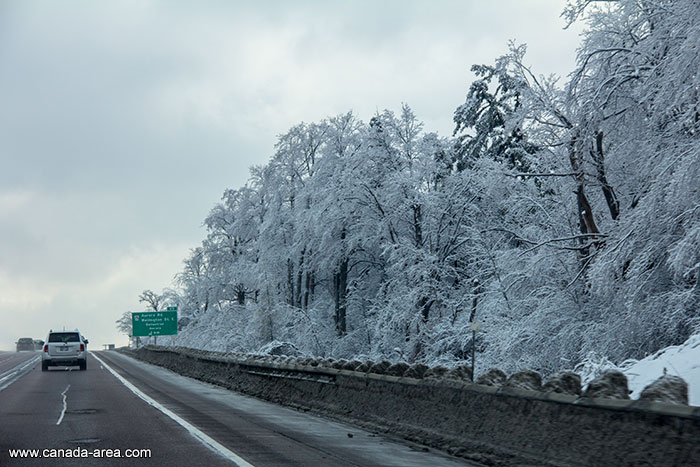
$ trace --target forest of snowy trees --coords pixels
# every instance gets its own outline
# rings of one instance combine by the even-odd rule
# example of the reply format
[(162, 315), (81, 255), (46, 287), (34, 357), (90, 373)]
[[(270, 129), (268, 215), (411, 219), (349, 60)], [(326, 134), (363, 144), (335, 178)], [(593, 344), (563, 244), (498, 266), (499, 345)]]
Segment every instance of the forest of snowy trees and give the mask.
[(700, 0), (627, 0), (596, 2), (571, 2), (563, 14), (569, 21), (586, 21), (575, 68), (564, 83), (527, 67), (525, 47), (514, 44), (492, 64), (473, 66), (476, 80), (466, 88), (466, 100), (454, 112), (455, 132), (450, 138), (431, 133), (407, 105), (395, 113), (387, 110), (364, 122), (351, 113), (297, 125), (278, 138), (269, 164), (252, 168), (246, 186), (227, 190), (204, 222), (208, 233), (201, 246), (192, 250), (168, 300), (179, 305), (183, 333), (199, 321), (217, 323), (211, 331), (226, 339), (226, 351), (254, 351), (272, 340), (290, 342), (310, 355), (435, 362), (469, 360), (472, 344), (471, 322), (482, 323), (475, 345), (484, 368), (495, 365), (507, 371), (525, 367), (547, 372), (572, 367), (593, 352), (614, 360), (638, 358), (667, 345), (681, 343), (700, 329)]

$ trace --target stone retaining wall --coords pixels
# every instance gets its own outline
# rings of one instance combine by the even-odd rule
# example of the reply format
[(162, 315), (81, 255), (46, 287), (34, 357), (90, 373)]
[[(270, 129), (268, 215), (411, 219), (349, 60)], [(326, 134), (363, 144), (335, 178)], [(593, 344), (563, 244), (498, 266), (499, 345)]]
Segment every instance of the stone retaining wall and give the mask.
[(656, 402), (589, 398), (504, 387), (487, 386), (447, 377), (410, 378), (333, 368), (330, 361), (233, 355), (187, 349), (145, 347), (128, 353), (144, 361), (166, 367), (181, 374), (280, 404), (325, 414), (441, 449), (486, 465), (554, 465), (677, 466), (700, 465), (700, 408)]

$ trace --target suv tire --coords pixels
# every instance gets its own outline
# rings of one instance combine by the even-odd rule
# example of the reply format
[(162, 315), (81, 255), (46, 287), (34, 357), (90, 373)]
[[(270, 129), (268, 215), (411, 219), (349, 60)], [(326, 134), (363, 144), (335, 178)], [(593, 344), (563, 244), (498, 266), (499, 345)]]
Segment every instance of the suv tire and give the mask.
[(42, 365), (42, 371), (48, 371), (48, 362), (46, 361), (42, 361), (41, 367)]
[(80, 370), (82, 371), (86, 370), (87, 366), (87, 364), (86, 360), (80, 360), (79, 363)]

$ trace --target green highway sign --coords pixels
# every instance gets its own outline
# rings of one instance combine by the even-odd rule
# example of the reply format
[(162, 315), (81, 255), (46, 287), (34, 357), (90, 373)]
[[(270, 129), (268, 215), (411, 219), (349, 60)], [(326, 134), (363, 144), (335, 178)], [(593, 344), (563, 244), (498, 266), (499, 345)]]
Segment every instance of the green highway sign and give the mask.
[(167, 311), (177, 311), (178, 309), (178, 307), (176, 306), (168, 306), (166, 310)]
[(173, 335), (177, 335), (177, 311), (160, 311), (158, 312), (148, 312), (132, 313), (132, 336), (148, 336)]

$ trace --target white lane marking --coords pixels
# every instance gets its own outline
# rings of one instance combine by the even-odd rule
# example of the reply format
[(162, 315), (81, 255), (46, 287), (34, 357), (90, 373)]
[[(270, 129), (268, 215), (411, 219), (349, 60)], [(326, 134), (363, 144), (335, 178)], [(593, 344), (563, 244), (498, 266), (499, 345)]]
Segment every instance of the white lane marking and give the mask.
[(224, 457), (226, 457), (240, 467), (255, 467), (227, 448), (219, 443), (191, 424), (144, 393), (123, 377), (92, 352), (89, 353), (96, 359), (123, 384), (135, 394), (150, 405), (157, 409), (172, 419), (183, 427), (193, 436), (208, 447)]
[(29, 367), (34, 365), (40, 360), (40, 356), (35, 356), (27, 361), (23, 362), (0, 375), (0, 392), (16, 381), (19, 377), (23, 375)]
[(63, 407), (60, 415), (58, 421), (57, 419), (56, 425), (60, 425), (64, 417), (67, 407), (67, 392), (70, 387), (70, 383), (61, 394), (63, 397)]

